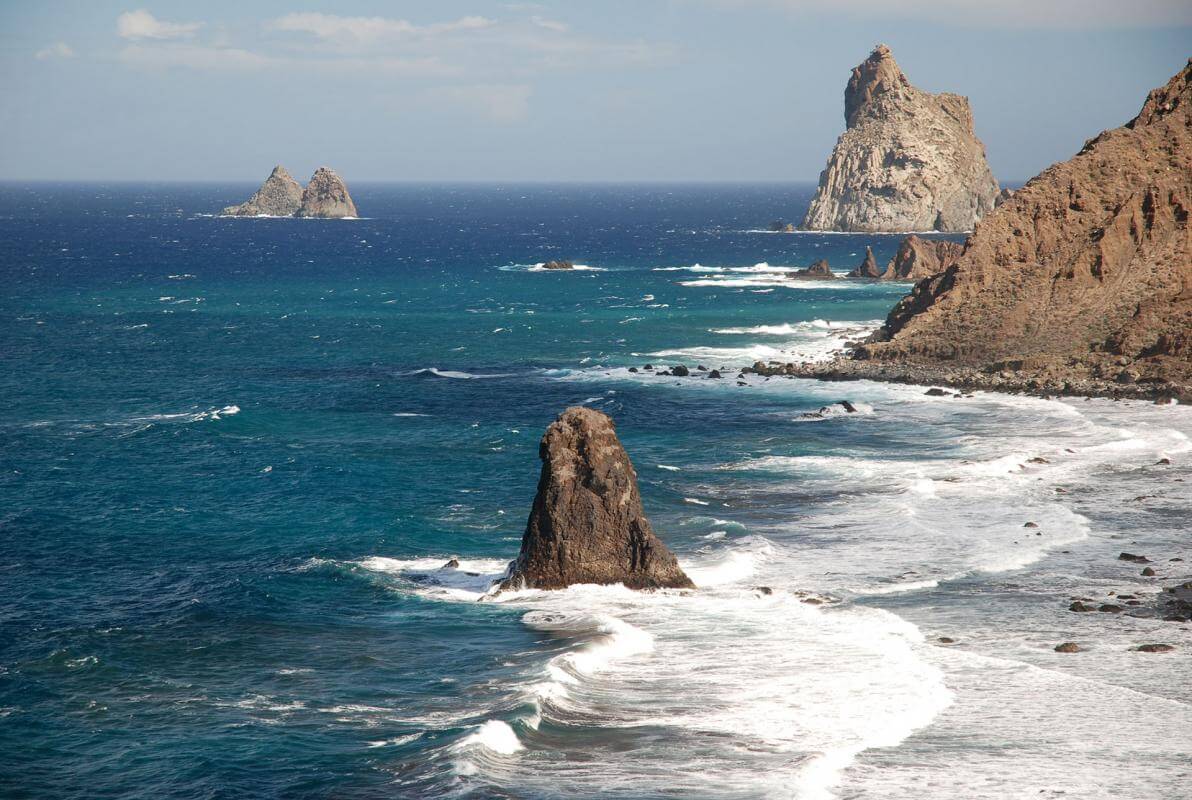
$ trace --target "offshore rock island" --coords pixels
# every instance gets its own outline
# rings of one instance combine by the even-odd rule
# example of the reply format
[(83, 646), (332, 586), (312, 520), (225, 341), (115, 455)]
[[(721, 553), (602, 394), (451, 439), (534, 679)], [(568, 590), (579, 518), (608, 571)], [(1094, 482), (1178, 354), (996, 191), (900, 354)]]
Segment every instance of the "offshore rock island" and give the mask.
[(248, 217), (266, 216), (274, 217), (339, 218), (358, 217), (356, 207), (343, 180), (333, 171), (326, 167), (319, 167), (304, 190), (283, 166), (277, 165), (258, 191), (245, 203), (224, 208), (220, 215)]
[(755, 364), (757, 372), (834, 379), (864, 378), (1053, 394), (1192, 399), (1192, 246), (1188, 222), (1192, 199), (1192, 60), (1164, 86), (1150, 93), (1138, 116), (1122, 127), (1101, 133), (1068, 161), (1051, 166), (1003, 202), (993, 214), (979, 224), (955, 262), (920, 282), (891, 312), (882, 328), (847, 357), (823, 364)]
[(976, 221), (993, 210), (1000, 189), (986, 161), (984, 147), (974, 134), (972, 112), (966, 97), (948, 93), (932, 94), (912, 86), (885, 45), (878, 45), (864, 62), (854, 69), (845, 91), (846, 131), (841, 135), (820, 178), (819, 187), (801, 226), (805, 230), (872, 232), (922, 231), (959, 232), (971, 230)]
[(617, 437), (612, 419), (599, 411), (584, 407), (572, 407), (563, 412), (548, 428), (538, 447), (543, 468), (518, 558), (511, 565), (501, 590), (515, 590), (524, 588), (559, 589), (575, 584), (623, 584), (630, 589), (695, 588), (667, 547), (658, 539), (645, 517), (633, 465)]

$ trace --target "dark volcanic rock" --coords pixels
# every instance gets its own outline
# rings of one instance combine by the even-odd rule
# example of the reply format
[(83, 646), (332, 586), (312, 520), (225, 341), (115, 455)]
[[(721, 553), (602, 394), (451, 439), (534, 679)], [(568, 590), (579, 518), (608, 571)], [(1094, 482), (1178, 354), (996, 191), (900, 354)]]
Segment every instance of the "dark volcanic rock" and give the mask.
[(1091, 612), (1095, 610), (1092, 606), (1087, 605), (1080, 601), (1072, 602), (1069, 607), (1069, 611), (1078, 612)]
[(1132, 554), (1125, 552), (1121, 552), (1118, 557), (1118, 560), (1128, 561), (1136, 563), (1149, 563), (1150, 560), (1145, 556)]
[(835, 279), (837, 276), (830, 270), (828, 259), (820, 259), (815, 262), (809, 267), (786, 273), (787, 278), (806, 279)]
[(870, 246), (866, 246), (866, 254), (863, 260), (855, 269), (848, 273), (846, 277), (853, 278), (860, 278), (877, 279), (882, 277), (883, 273), (878, 266), (874, 255)]
[(1140, 574), (1145, 577), (1151, 577), (1156, 575), (1155, 570), (1151, 567), (1147, 567), (1142, 570)]
[(689, 368), (681, 364), (672, 367), (671, 372), (672, 375), (681, 377), (685, 377), (689, 376), (690, 372)]
[(1155, 643), (1151, 644), (1145, 644), (1134, 648), (1137, 652), (1156, 653), (1163, 653), (1173, 651), (1175, 648), (1171, 645), (1163, 643)]
[(663, 543), (656, 537), (644, 515), (634, 468), (616, 435), (613, 420), (599, 411), (582, 407), (567, 408), (548, 428), (538, 448), (543, 464), (538, 488), (518, 558), (513, 563), (501, 589), (537, 588), (558, 589), (579, 583), (607, 584), (622, 583), (632, 589), (693, 588), (693, 583)]

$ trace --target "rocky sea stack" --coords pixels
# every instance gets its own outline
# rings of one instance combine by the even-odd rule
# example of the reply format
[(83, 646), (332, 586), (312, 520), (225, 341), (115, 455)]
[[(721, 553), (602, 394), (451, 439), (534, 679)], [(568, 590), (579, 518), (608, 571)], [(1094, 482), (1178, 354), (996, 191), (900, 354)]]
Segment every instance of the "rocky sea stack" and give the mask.
[(865, 256), (861, 263), (853, 270), (848, 273), (846, 277), (853, 278), (879, 279), (883, 274), (878, 266), (871, 247), (867, 246)]
[(854, 69), (845, 92), (846, 131), (841, 135), (820, 178), (819, 188), (802, 223), (803, 229), (849, 231), (966, 231), (993, 209), (1000, 189), (986, 162), (984, 146), (975, 136), (971, 110), (966, 97), (948, 93), (932, 94), (912, 86), (885, 45), (878, 45), (867, 60)]
[(253, 217), (260, 216), (283, 217), (340, 218), (357, 216), (357, 211), (344, 182), (335, 172), (326, 167), (320, 167), (314, 174), (305, 190), (299, 185), (285, 168), (278, 165), (254, 195), (245, 203), (224, 208), (221, 214), (225, 216), (238, 216)]
[(303, 189), (283, 166), (277, 165), (256, 193), (245, 203), (224, 208), (221, 214), (227, 216), (293, 216), (302, 205)]
[(679, 566), (675, 557), (654, 534), (643, 511), (634, 468), (616, 435), (613, 420), (603, 413), (584, 407), (572, 407), (563, 412), (547, 429), (539, 448), (543, 468), (518, 558), (511, 565), (501, 590), (526, 588), (559, 589), (575, 584), (623, 584), (631, 589), (694, 588), (694, 584)]
[(1192, 383), (1192, 241), (1188, 217), (1192, 204), (1192, 60), (1163, 87), (1150, 93), (1139, 115), (1124, 126), (1098, 135), (1070, 160), (1050, 167), (1017, 191), (977, 227), (955, 264), (915, 285), (914, 290), (895, 307), (873, 341), (855, 351), (858, 358), (877, 361), (1010, 371), (1046, 384), (1093, 379), (1121, 385), (1152, 385), (1156, 392), (1187, 397)]

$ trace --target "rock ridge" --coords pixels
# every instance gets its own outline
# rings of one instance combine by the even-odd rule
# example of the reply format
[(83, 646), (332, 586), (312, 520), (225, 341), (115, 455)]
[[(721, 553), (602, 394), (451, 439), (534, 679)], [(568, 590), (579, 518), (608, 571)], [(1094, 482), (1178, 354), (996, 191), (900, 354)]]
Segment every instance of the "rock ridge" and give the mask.
[(319, 167), (304, 190), (283, 166), (277, 165), (267, 179), (252, 197), (244, 203), (224, 208), (220, 215), (253, 217), (258, 216), (283, 217), (332, 218), (357, 217), (357, 211), (344, 182), (335, 172), (326, 167)]

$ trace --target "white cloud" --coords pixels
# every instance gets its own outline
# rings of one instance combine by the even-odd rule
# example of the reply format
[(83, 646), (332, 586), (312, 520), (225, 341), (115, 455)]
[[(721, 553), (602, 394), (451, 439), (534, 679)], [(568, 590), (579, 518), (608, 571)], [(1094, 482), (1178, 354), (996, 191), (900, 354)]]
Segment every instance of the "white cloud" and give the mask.
[(379, 17), (350, 17), (312, 12), (286, 14), (268, 23), (269, 28), (281, 31), (307, 33), (326, 41), (342, 44), (374, 44), (384, 40), (402, 37), (429, 37), (456, 32), (481, 30), (495, 25), (495, 21), (481, 16), (467, 16), (453, 21), (420, 26), (403, 19)]
[(165, 67), (179, 67), (213, 71), (259, 69), (278, 65), (278, 60), (246, 50), (235, 48), (221, 48), (190, 44), (154, 45), (133, 44), (126, 47), (118, 54), (119, 60), (132, 65), (158, 68)]
[(424, 95), (433, 102), (438, 101), (452, 106), (461, 107), (465, 110), (497, 123), (507, 124), (524, 120), (528, 115), (531, 87), (524, 84), (477, 84), (473, 85), (447, 86), (428, 90)]
[(36, 60), (47, 60), (57, 58), (67, 59), (76, 57), (76, 53), (69, 45), (64, 42), (59, 41), (49, 45), (39, 50), (35, 54)]
[(200, 22), (178, 23), (159, 20), (143, 9), (120, 14), (116, 22), (118, 36), (136, 41), (140, 39), (163, 40), (191, 37), (204, 24)]
[(569, 31), (569, 25), (563, 22), (549, 19), (535, 15), (530, 17), (531, 22), (537, 26), (552, 31), (563, 33)]
[(1060, 28), (1098, 28), (1159, 26), (1173, 24), (1192, 24), (1192, 3), (1187, 0), (711, 0), (720, 5), (763, 5), (798, 12), (820, 13), (879, 19), (921, 19), (947, 25), (966, 26), (977, 25), (1007, 28), (1049, 27)]

